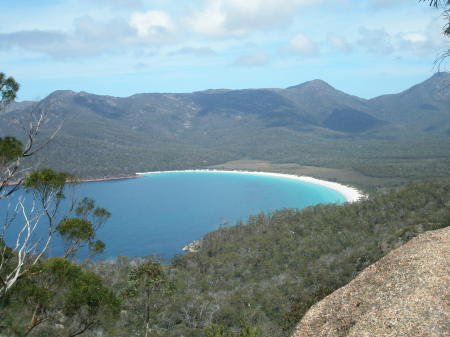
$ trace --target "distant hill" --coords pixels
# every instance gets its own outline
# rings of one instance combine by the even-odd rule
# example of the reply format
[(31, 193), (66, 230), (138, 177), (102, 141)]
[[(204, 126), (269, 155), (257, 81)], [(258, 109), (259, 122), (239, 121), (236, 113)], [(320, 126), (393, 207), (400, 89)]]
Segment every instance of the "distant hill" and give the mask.
[(389, 122), (407, 130), (417, 132), (433, 132), (450, 134), (450, 74), (442, 72), (434, 75), (429, 79), (398, 94), (380, 96), (369, 101), (372, 113), (376, 117)]
[[(29, 111), (47, 111), (48, 117), (47, 133), (63, 122), (63, 128), (58, 137), (45, 153), (44, 164), (83, 176), (96, 176), (132, 173), (136, 171), (204, 167), (242, 158), (335, 167), (346, 165), (358, 167), (379, 156), (380, 152), (389, 144), (384, 155), (390, 158), (398, 156), (412, 158), (420, 152), (419, 157), (450, 158), (449, 150), (436, 150), (433, 142), (437, 139), (439, 144), (446, 144), (450, 137), (450, 73), (438, 73), (426, 81), (398, 94), (382, 96), (369, 100), (346, 94), (318, 79), (285, 89), (212, 90), (183, 94), (138, 94), (124, 98), (96, 95), (83, 92), (55, 91), (40, 102), (26, 102), (13, 104), (0, 115), (0, 135), (21, 135), (16, 119), (26, 118)], [(405, 154), (405, 148), (420, 139), (421, 146), (415, 146), (415, 155)], [(56, 159), (66, 158), (64, 165)]]

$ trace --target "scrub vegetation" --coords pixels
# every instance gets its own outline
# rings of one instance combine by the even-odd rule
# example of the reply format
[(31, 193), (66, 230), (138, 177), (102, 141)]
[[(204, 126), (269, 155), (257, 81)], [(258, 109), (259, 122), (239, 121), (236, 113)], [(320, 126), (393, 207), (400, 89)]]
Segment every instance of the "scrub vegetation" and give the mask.
[[(289, 336), (291, 330), (310, 306), (351, 280), (362, 270), (389, 252), (422, 232), (448, 226), (450, 222), (450, 181), (443, 183), (412, 184), (404, 188), (357, 203), (342, 205), (320, 205), (301, 210), (284, 209), (270, 214), (253, 215), (247, 222), (212, 232), (204, 236), (199, 252), (177, 256), (170, 264), (162, 265), (167, 281), (174, 287), (169, 290), (153, 287), (149, 302), (153, 307), (150, 317), (151, 336)], [(141, 263), (154, 263), (154, 259), (137, 259), (119, 258), (113, 262), (85, 263), (83, 267), (102, 276), (106, 284), (118, 293), (127, 288), (129, 277)], [(109, 335), (144, 335), (142, 317), (133, 313), (135, 306), (139, 306), (139, 300), (127, 298), (120, 319), (111, 325)], [(142, 301), (147, 295), (143, 290), (139, 297)]]

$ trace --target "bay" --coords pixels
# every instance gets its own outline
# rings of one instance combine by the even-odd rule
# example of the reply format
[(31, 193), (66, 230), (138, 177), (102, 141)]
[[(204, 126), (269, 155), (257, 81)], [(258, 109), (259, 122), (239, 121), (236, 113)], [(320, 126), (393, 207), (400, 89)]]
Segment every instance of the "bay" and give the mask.
[[(140, 178), (132, 179), (82, 183), (77, 186), (77, 198), (86, 196), (95, 200), (97, 205), (110, 211), (112, 215), (106, 224), (98, 231), (98, 238), (105, 242), (107, 248), (100, 258), (113, 258), (119, 256), (138, 256), (157, 255), (168, 260), (175, 255), (182, 253), (182, 247), (201, 238), (204, 234), (225, 225), (233, 225), (239, 220), (245, 221), (248, 216), (262, 212), (269, 212), (283, 208), (301, 208), (322, 203), (345, 203), (344, 197), (338, 192), (322, 186), (281, 177), (235, 173), (201, 172), (166, 172), (141, 176)], [(58, 254), (61, 249), (56, 242), (52, 247), (52, 254)]]

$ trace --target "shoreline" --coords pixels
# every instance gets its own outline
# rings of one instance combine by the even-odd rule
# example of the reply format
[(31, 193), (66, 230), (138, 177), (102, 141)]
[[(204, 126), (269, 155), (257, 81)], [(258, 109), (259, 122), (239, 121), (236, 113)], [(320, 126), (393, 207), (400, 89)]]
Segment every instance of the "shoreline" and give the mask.
[[(111, 176), (92, 178), (81, 178), (72, 180), (68, 180), (66, 183), (70, 184), (75, 183), (96, 182), (105, 181), (107, 181), (121, 180), (139, 178), (140, 176), (136, 174), (132, 175), (120, 176)], [(15, 180), (17, 181), (11, 181), (7, 183), (6, 182), (6, 186), (14, 186), (22, 182), (20, 181)]]
[(337, 192), (345, 198), (347, 203), (351, 203), (356, 202), (365, 198), (364, 194), (356, 188), (338, 183), (319, 179), (307, 176), (299, 176), (291, 174), (278, 173), (258, 171), (234, 170), (226, 170), (204, 169), (195, 169), (191, 170), (185, 170), (163, 171), (156, 171), (150, 172), (136, 173), (136, 177), (155, 174), (164, 173), (172, 173), (195, 172), (205, 172), (228, 173), (234, 173), (252, 175), (258, 175), (282, 178), (304, 182), (319, 185), (328, 188)]
[(137, 174), (133, 174), (135, 175), (119, 176), (112, 176), (93, 178), (86, 178), (76, 179), (75, 182), (85, 183), (86, 182), (90, 182), (109, 181), (119, 180), (132, 179), (133, 179), (141, 177)]

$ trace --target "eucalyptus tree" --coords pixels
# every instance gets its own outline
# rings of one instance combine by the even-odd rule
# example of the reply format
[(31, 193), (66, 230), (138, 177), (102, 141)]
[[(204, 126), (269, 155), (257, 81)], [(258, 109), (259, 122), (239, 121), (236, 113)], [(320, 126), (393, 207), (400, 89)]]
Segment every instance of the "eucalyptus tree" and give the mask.
[[(24, 159), (33, 156), (55, 137), (61, 127), (57, 127), (54, 133), (44, 141), (37, 144), (37, 137), (47, 118), (46, 112), (41, 110), (32, 110), (27, 114), (26, 120), (21, 123), (23, 131), (23, 141), (11, 136), (0, 137), (0, 205), (6, 213), (5, 218), (0, 220), (0, 297), (5, 294), (25, 271), (27, 266), (37, 263), (47, 249), (52, 236), (48, 237), (45, 245), (39, 245), (34, 237), (41, 219), (45, 215), (49, 216), (52, 211), (56, 212), (61, 199), (61, 191), (69, 176), (64, 174), (47, 175), (48, 181), (40, 180), (41, 188), (47, 183), (46, 193), (40, 201), (41, 207), (37, 206), (39, 200), (33, 199), (30, 204), (26, 203), (23, 197), (13, 201), (10, 197), (19, 189), (27, 175), (34, 168), (24, 165)], [(0, 114), (6, 113), (9, 105), (14, 102), (20, 87), (13, 77), (7, 77), (4, 73), (0, 73)], [(13, 231), (17, 234), (12, 247), (6, 246), (5, 237), (8, 231)], [(50, 211), (49, 206), (54, 206)], [(21, 119), (17, 115), (17, 120)]]
[(61, 336), (72, 337), (80, 335), (94, 328), (106, 327), (118, 318), (120, 307), (120, 303), (114, 294), (104, 286), (100, 277), (90, 272), (86, 272), (65, 258), (51, 258), (31, 267), (27, 277), (19, 279), (12, 291), (8, 292), (1, 300), (2, 307), (4, 307), (2, 321), (5, 326), (0, 331), (1, 336), (3, 331), (9, 335), (26, 336)]
[[(23, 141), (8, 135), (0, 139), (0, 204), (4, 218), (0, 219), (0, 323), (0, 334), (24, 336), (32, 335), (61, 336), (74, 337), (116, 318), (119, 311), (119, 302), (112, 292), (107, 289), (99, 277), (83, 270), (70, 261), (83, 248), (92, 256), (103, 251), (105, 244), (96, 238), (97, 231), (111, 215), (108, 211), (95, 205), (94, 201), (87, 198), (77, 201), (71, 193), (76, 179), (68, 173), (27, 166), (24, 161), (27, 157), (33, 156), (53, 139), (59, 130), (60, 125), (51, 136), (42, 141), (37, 139), (41, 129), (47, 119), (46, 113), (39, 110), (32, 110), (28, 115), (29, 121), (23, 125)], [(6, 110), (16, 97), (19, 86), (13, 78), (0, 73), (0, 92), (1, 96), (0, 113), (15, 113)], [(64, 244), (64, 251), (60, 257), (49, 257), (49, 248), (54, 237), (59, 237)], [(24, 193), (17, 193), (20, 188)]]
[[(47, 110), (43, 109), (31, 109), (22, 120), (17, 115), (17, 121), (23, 130), (22, 141), (14, 137), (8, 136), (0, 137), (0, 200), (12, 194), (17, 188), (8, 188), (9, 185), (20, 186), (26, 172), (30, 172), (32, 168), (23, 165), (23, 160), (34, 155), (48, 144), (57, 135), (61, 128), (62, 124), (56, 127), (52, 134), (38, 144), (37, 139), (43, 126), (47, 121)], [(20, 87), (13, 77), (7, 77), (4, 73), (0, 72), (0, 115), (5, 112), (9, 104), (14, 102)]]
[(153, 259), (149, 259), (131, 269), (128, 280), (128, 285), (123, 293), (125, 308), (133, 312), (134, 316), (138, 318), (142, 325), (139, 330), (145, 332), (141, 335), (146, 337), (153, 335), (151, 329), (151, 323), (152, 317), (156, 316), (159, 309), (157, 300), (171, 295), (174, 289), (174, 284), (168, 278), (161, 264)]

